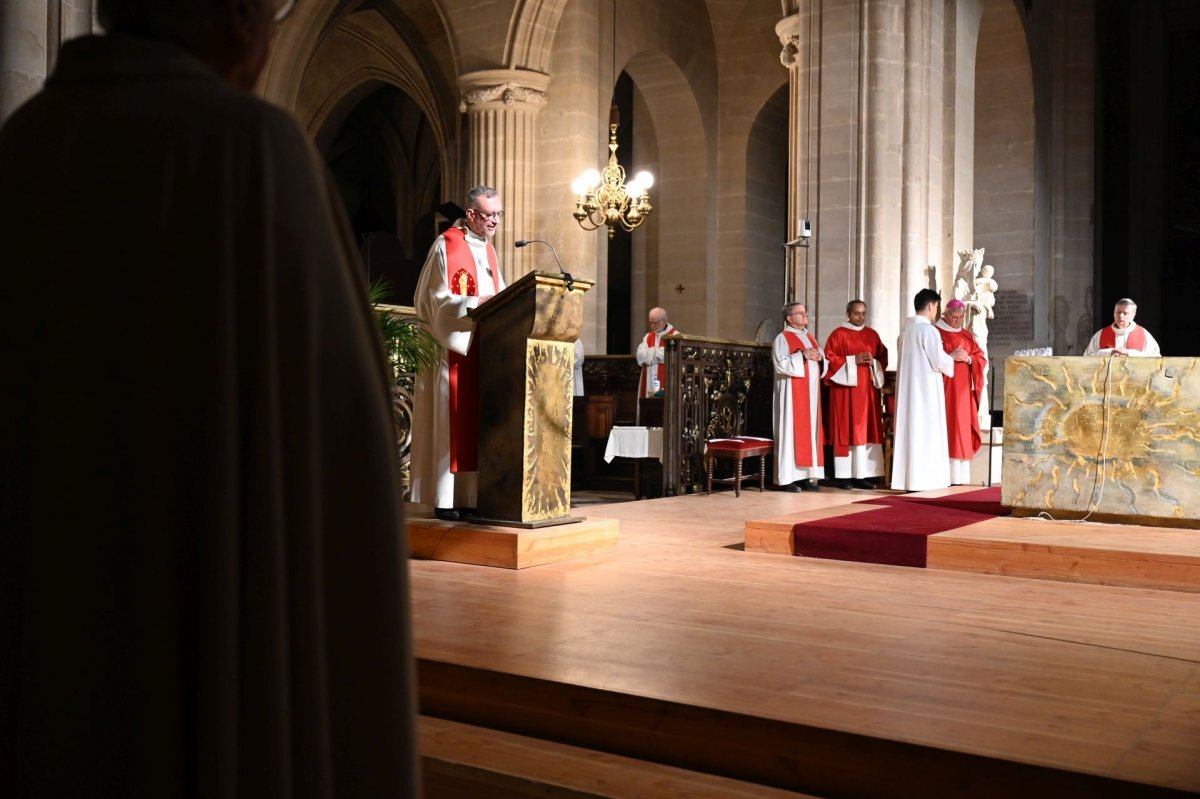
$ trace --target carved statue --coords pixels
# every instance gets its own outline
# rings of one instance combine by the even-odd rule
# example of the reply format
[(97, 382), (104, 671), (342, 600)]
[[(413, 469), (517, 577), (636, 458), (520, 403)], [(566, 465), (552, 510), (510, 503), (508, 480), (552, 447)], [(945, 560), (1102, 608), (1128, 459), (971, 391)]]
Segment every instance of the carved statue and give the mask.
[(975, 281), (986, 248), (958, 251), (960, 262), (952, 290), (953, 298), (965, 303), (975, 290)]
[[(998, 289), (998, 284), (993, 278), (994, 270), (991, 265), (983, 265), (974, 281), (972, 291), (963, 301), (967, 308), (964, 324), (973, 334), (978, 344), (991, 364), (991, 356), (988, 350), (988, 333), (987, 320), (994, 318), (995, 293)], [(990, 381), (985, 373), (984, 386), (979, 405), (980, 425), (986, 429), (991, 428), (988, 398), (988, 385)], [(983, 249), (974, 251), (982, 258)], [(961, 268), (959, 278), (963, 277)]]

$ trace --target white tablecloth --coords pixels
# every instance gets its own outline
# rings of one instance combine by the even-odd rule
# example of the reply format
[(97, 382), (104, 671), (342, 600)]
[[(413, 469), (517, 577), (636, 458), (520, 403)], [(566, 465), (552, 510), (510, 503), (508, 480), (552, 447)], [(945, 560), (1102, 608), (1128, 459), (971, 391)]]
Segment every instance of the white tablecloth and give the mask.
[(622, 426), (612, 428), (608, 440), (604, 460), (610, 463), (615, 457), (648, 458), (662, 459), (663, 428), (659, 427)]

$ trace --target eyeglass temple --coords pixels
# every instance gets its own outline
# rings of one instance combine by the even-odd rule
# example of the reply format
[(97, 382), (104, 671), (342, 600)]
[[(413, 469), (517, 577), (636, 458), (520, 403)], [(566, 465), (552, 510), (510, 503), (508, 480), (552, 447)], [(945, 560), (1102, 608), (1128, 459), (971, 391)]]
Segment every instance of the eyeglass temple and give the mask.
[(277, 10), (274, 16), (274, 21), (277, 23), (284, 21), (293, 11), (297, 0), (287, 0), (283, 7)]

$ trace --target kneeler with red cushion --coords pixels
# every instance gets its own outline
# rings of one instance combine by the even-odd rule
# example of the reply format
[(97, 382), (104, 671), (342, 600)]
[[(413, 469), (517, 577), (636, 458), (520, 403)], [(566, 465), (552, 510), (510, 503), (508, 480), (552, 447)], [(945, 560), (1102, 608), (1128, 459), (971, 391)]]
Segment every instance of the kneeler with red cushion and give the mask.
[[(705, 458), (707, 477), (706, 494), (711, 494), (713, 483), (733, 483), (735, 487), (735, 497), (740, 496), (741, 481), (758, 476), (760, 484), (760, 492), (765, 490), (765, 457), (773, 453), (773, 439), (745, 436), (738, 436), (733, 438), (721, 438), (711, 439), (706, 442)], [(730, 458), (735, 460), (735, 475), (730, 478), (713, 478), (715, 458)], [(748, 457), (759, 457), (759, 472), (747, 475), (743, 474), (743, 460)]]

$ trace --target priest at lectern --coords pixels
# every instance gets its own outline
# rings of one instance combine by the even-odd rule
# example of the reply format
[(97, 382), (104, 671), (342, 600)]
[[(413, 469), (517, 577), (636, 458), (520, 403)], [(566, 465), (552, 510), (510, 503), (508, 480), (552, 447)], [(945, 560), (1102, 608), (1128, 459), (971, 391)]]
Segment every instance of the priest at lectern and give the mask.
[(503, 216), (502, 203), (495, 189), (478, 185), (468, 193), (466, 216), (436, 239), (427, 257), (415, 292), (414, 306), (423, 326), (447, 349), (438, 366), (417, 376), (411, 465), (412, 501), (432, 505), (438, 518), (456, 521), (475, 511), (477, 497), (479, 348), (474, 335), (475, 324), (467, 312), (506, 288), (491, 241)]

